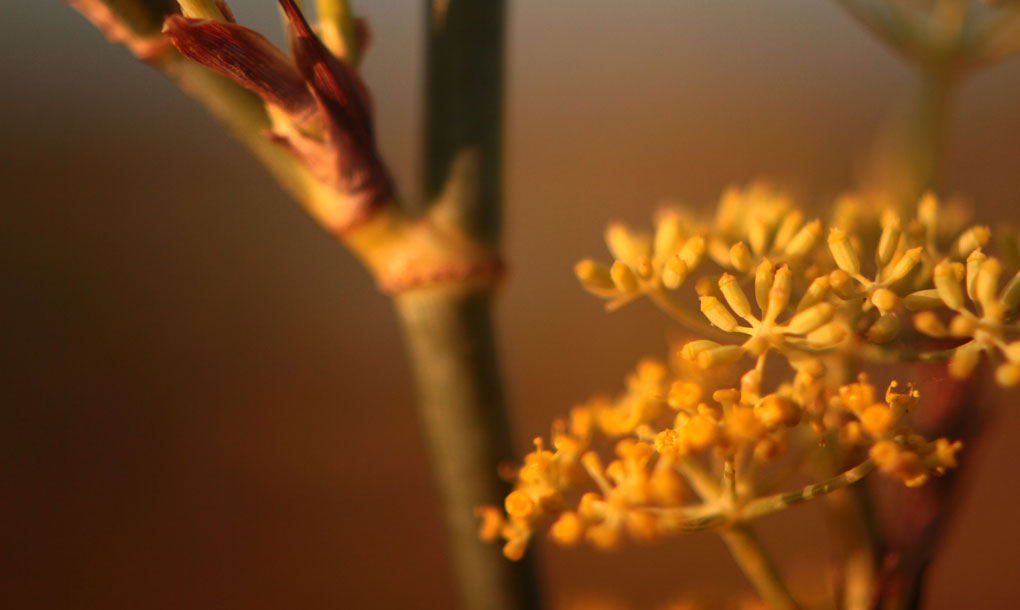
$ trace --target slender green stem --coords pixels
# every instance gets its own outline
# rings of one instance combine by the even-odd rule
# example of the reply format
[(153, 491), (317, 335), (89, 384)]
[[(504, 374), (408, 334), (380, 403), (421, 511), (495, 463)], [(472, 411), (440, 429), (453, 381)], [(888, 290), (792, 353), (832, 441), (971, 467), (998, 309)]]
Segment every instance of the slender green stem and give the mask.
[(448, 286), (410, 291), (395, 299), (419, 396), (419, 413), (441, 499), (447, 532), (447, 546), (462, 608), (506, 610), (538, 607), (538, 595), (528, 562), (511, 562), (502, 557), (499, 547), (479, 541), (474, 508), (485, 505), (500, 505), (508, 490), (495, 474), (499, 463), (512, 455), (491, 317), (492, 297), (487, 287)]
[(799, 607), (786, 586), (774, 563), (767, 554), (751, 528), (744, 524), (719, 532), (735, 560), (764, 601), (774, 610), (794, 610)]
[(750, 520), (763, 516), (838, 490), (857, 482), (873, 471), (876, 465), (870, 458), (856, 466), (834, 477), (822, 482), (805, 486), (797, 491), (776, 494), (754, 500), (745, 505), (740, 512), (741, 519)]

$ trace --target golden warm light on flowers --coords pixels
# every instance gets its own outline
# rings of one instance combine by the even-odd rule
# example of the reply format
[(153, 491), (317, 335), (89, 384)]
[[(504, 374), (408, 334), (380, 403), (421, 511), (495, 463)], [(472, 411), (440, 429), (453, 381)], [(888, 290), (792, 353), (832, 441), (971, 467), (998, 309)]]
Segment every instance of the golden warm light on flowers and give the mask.
[[(502, 508), (482, 508), (482, 539), (503, 541), (506, 557), (519, 560), (532, 537), (544, 532), (555, 544), (607, 549), (695, 530), (717, 530), (732, 545), (742, 543), (732, 535), (758, 518), (857, 484), (873, 472), (916, 488), (954, 468), (964, 443), (953, 438), (927, 438), (912, 427), (912, 414), (924, 410), (928, 398), (908, 380), (888, 380), (884, 394), (872, 384), (863, 366), (915, 361), (940, 362), (953, 377), (966, 377), (978, 366), (981, 352), (1003, 356), (994, 376), (1002, 386), (1020, 383), (1020, 342), (1012, 339), (1020, 296), (1020, 273), (1000, 287), (1003, 263), (984, 254), (990, 231), (955, 221), (960, 232), (950, 235), (937, 198), (927, 193), (918, 204), (916, 217), (902, 217), (889, 209), (866, 227), (862, 211), (854, 232), (809, 221), (786, 197), (760, 185), (725, 191), (714, 219), (706, 222), (680, 209), (660, 212), (654, 235), (641, 235), (621, 225), (610, 225), (606, 238), (615, 261), (608, 267), (586, 259), (575, 268), (583, 287), (610, 302), (610, 311), (644, 294), (686, 327), (690, 340), (675, 348), (670, 366), (651, 360), (641, 361), (616, 398), (594, 398), (552, 425), (551, 449), (539, 438), (517, 472), (515, 487)], [(699, 297), (700, 319), (680, 294), (684, 287)], [(767, 367), (768, 355), (775, 353), (784, 370)], [(957, 343), (949, 346), (933, 344), (930, 337)], [(816, 479), (805, 485), (795, 483), (799, 475)]]

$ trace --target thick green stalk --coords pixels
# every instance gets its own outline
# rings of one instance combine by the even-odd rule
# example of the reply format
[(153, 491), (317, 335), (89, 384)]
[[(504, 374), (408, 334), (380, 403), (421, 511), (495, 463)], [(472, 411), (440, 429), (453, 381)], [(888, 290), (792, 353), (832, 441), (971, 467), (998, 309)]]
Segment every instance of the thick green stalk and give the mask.
[(443, 205), (449, 215), (468, 233), (488, 245), (497, 245), (500, 234), (502, 186), (502, 160), (501, 149), (502, 129), (503, 61), (505, 30), (505, 0), (432, 0), (428, 5), (426, 28), (427, 39), (424, 144), (424, 201), (426, 205)]
[(496, 474), (497, 465), (511, 456), (506, 409), (499, 374), (491, 315), (492, 291), (487, 286), (431, 287), (410, 291), (395, 298), (419, 395), (419, 412), (443, 508), (447, 534), (447, 548), (462, 608), (502, 610), (537, 607), (537, 591), (527, 562), (511, 562), (503, 557), (498, 545), (484, 544), (478, 538), (478, 522), (473, 509), (483, 505), (501, 505), (507, 490)]
[[(397, 311), (401, 320), (419, 397), (419, 412), (447, 527), (447, 547), (460, 605), (466, 609), (508, 610), (538, 607), (538, 591), (530, 562), (515, 563), (503, 558), (497, 546), (480, 542), (475, 507), (501, 504), (508, 490), (497, 478), (497, 465), (513, 456), (492, 324), (493, 281), (468, 281), (409, 290), (396, 296)], [(505, 9), (502, 0), (439, 0), (429, 3), (426, 27), (427, 42), (423, 173), (425, 202), (440, 221), (453, 223), (470, 238), (495, 250), (500, 235), (502, 98)]]

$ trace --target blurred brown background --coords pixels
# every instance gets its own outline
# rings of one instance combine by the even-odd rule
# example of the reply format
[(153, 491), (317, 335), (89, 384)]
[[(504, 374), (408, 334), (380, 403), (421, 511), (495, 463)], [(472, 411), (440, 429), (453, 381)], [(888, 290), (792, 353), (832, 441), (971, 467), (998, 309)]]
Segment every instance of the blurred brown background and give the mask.
[[(0, 21), (0, 310), (3, 314), (0, 391), (0, 608), (444, 608), (450, 604), (436, 509), (416, 425), (408, 373), (390, 306), (348, 254), (302, 213), (218, 126), (160, 76), (137, 63), (60, 2), (9, 2)], [(602, 227), (613, 218), (644, 223), (664, 197), (708, 205), (729, 182), (771, 175), (818, 202), (853, 184), (854, 169), (884, 113), (908, 87), (910, 74), (830, 2), (811, 0), (700, 2), (673, 0), (554, 2), (520, 0), (511, 3), (507, 127), (507, 247), (511, 270), (499, 312), (506, 375), (521, 449), (572, 403), (598, 390), (615, 390), (638, 356), (664, 354), (666, 320), (643, 305), (609, 317), (573, 283), (570, 265), (583, 255), (603, 256)], [(1017, 461), (1020, 412), (1007, 404), (979, 452), (980, 468), (930, 581), (930, 608), (1007, 608), (1020, 591)], [(639, 608), (697, 589), (724, 591), (742, 581), (717, 538), (696, 535), (614, 555), (540, 548), (551, 599), (611, 592)], [(974, 196), (984, 220), (1015, 218), (1020, 199), (1020, 61), (1013, 60), (969, 82), (958, 99), (942, 186)], [(376, 39), (364, 66), (377, 103), (381, 146), (407, 195), (415, 196), (423, 6), (406, 0), (355, 3), (371, 18)], [(825, 559), (825, 531), (811, 507), (767, 520), (764, 537), (781, 547), (789, 573)], [(272, 1), (233, 1), (239, 20), (281, 39)]]

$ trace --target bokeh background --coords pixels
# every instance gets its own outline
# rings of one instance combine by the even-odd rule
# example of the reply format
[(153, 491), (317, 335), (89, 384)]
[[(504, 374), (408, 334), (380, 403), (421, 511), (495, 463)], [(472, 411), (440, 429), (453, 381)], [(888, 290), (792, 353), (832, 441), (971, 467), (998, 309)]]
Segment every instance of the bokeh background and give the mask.
[[(435, 500), (417, 431), (407, 367), (390, 305), (350, 256), (300, 211), (223, 130), (160, 76), (137, 63), (60, 2), (9, 2), (0, 21), (0, 486), (0, 606), (7, 608), (445, 608), (451, 604)], [(689, 0), (556, 2), (516, 0), (510, 6), (506, 126), (507, 252), (511, 270), (497, 314), (519, 449), (573, 403), (596, 391), (613, 391), (639, 356), (665, 354), (668, 322), (643, 304), (610, 316), (575, 286), (570, 267), (581, 255), (602, 255), (601, 230), (610, 219), (644, 223), (663, 199), (708, 207), (727, 184), (770, 175), (816, 203), (853, 184), (857, 166), (883, 116), (910, 85), (910, 73), (832, 3), (815, 0), (697, 2)], [(1008, 608), (1020, 591), (1017, 471), (1020, 412), (1006, 403), (980, 449), (971, 487), (929, 581), (930, 608)], [(744, 590), (743, 581), (715, 537), (694, 535), (611, 555), (538, 548), (551, 600), (609, 595), (648, 608), (691, 590)], [(1020, 61), (1012, 60), (970, 81), (957, 99), (941, 186), (973, 197), (984, 221), (1016, 220), (1020, 190)], [(376, 100), (381, 147), (407, 196), (416, 197), (424, 9), (418, 1), (380, 0), (355, 4), (371, 19), (376, 39), (363, 68)], [(797, 586), (822, 587), (798, 575), (826, 558), (824, 527), (811, 507), (802, 507), (762, 524)], [(240, 21), (282, 39), (273, 1), (233, 1)]]

